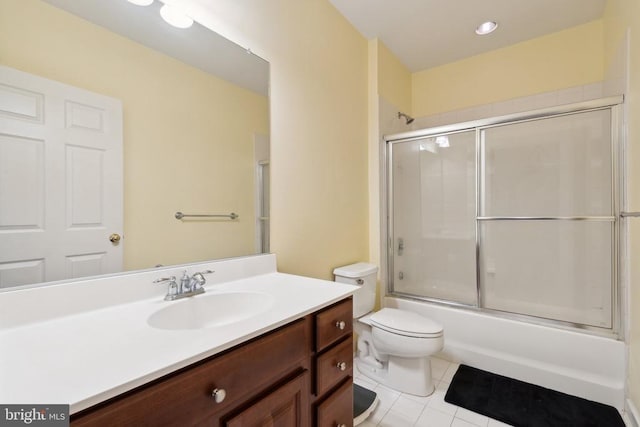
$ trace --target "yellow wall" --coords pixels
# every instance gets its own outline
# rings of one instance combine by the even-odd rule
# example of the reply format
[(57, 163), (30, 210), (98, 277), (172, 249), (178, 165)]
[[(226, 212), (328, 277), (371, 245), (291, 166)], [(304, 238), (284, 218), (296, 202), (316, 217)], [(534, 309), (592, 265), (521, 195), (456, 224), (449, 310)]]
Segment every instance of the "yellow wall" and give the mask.
[[(640, 3), (636, 0), (609, 0), (603, 17), (605, 36), (605, 43), (607, 66), (613, 61), (628, 28), (630, 29), (629, 86), (629, 92), (626, 96), (628, 132), (627, 144), (628, 148), (627, 165), (629, 169), (628, 195), (629, 201), (628, 210), (633, 211), (640, 211)], [(629, 349), (628, 396), (636, 408), (640, 410), (640, 263), (637, 259), (640, 255), (640, 223), (633, 219), (629, 221), (630, 227), (630, 252), (628, 258), (630, 262), (630, 316)]]
[(406, 114), (412, 115), (412, 76), (409, 71), (399, 60), (381, 41), (377, 40), (378, 49), (377, 54), (378, 78), (378, 89), (379, 95), (394, 105)]
[[(5, 65), (122, 100), (124, 113), (124, 217), (125, 269), (149, 268), (157, 264), (169, 264), (254, 253), (253, 132), (268, 133), (268, 101), (266, 97), (238, 87), (137, 44), (36, 0), (3, 0), (0, 4), (0, 62)], [(193, 212), (238, 212), (241, 216), (238, 222), (179, 222), (172, 216), (178, 210)]]
[[(381, 122), (379, 105), (382, 98), (400, 111), (412, 115), (411, 108), (411, 74), (408, 70), (390, 50), (379, 39), (371, 39), (369, 43), (369, 92), (368, 96), (369, 106), (369, 200), (369, 261), (381, 267), (382, 263), (380, 256), (380, 169), (381, 128), (385, 126)], [(397, 119), (396, 115), (390, 119)]]
[(278, 267), (281, 271), (333, 280), (333, 267), (368, 259), (367, 128), (367, 42), (327, 0), (242, 0), (184, 0), (190, 13), (208, 27), (250, 49), (270, 62), (271, 70), (271, 219), (271, 248), (278, 256)]
[(369, 198), (368, 203), (369, 225), (369, 254), (368, 261), (381, 267), (380, 258), (380, 161), (380, 128), (379, 105), (380, 94), (379, 93), (379, 42), (376, 38), (368, 41), (368, 157), (368, 186)]
[(513, 98), (525, 96), (603, 81), (603, 43), (602, 20), (597, 20), (579, 26), (451, 63), (414, 73), (413, 78), (413, 115), (418, 117), (506, 100)]

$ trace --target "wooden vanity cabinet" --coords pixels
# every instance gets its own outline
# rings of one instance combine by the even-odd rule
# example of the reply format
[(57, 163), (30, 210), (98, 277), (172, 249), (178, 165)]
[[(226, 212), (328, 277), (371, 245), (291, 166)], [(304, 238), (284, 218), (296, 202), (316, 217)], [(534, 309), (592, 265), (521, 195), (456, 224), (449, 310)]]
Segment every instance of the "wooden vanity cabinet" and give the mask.
[(317, 313), (315, 317), (315, 336), (312, 363), (315, 373), (314, 377), (312, 410), (314, 414), (314, 427), (353, 427), (353, 331), (352, 298), (342, 301)]
[(192, 365), (71, 416), (71, 427), (94, 426), (208, 426), (247, 427), (268, 425), (286, 427), (319, 427), (352, 426), (352, 356), (351, 299), (347, 299), (233, 348)]
[[(307, 317), (234, 348), (152, 382), (71, 417), (71, 426), (181, 426), (224, 426), (239, 413), (253, 407), (264, 398), (275, 406), (289, 404), (285, 402), (274, 402), (273, 391), (281, 389), (286, 390), (287, 384), (308, 372), (310, 348), (309, 318)], [(308, 426), (308, 382), (297, 382), (301, 390), (301, 397), (291, 410), (299, 412), (296, 416), (302, 420), (300, 424), (281, 424), (285, 426)], [(212, 396), (212, 392), (217, 389), (219, 402)], [(223, 389), (225, 398), (220, 400)], [(285, 399), (293, 398), (288, 394)]]

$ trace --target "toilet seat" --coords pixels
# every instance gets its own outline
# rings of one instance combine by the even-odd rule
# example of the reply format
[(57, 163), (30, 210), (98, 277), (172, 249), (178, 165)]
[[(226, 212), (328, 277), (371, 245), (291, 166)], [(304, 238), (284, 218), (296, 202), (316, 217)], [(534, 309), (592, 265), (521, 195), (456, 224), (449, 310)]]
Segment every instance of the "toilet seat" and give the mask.
[(437, 338), (443, 336), (443, 329), (442, 325), (416, 313), (398, 309), (388, 308), (384, 308), (369, 317), (371, 325), (391, 333), (416, 338)]

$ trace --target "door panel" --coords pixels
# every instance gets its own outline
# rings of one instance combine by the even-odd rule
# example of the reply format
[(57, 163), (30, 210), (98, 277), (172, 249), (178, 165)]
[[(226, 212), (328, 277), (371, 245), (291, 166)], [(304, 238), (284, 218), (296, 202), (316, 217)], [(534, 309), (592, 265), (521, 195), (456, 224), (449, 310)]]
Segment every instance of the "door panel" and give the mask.
[(67, 205), (67, 227), (71, 229), (89, 226), (105, 228), (102, 214), (103, 208), (102, 204), (104, 181), (104, 154), (103, 150), (74, 146), (66, 146), (66, 183)]
[(71, 256), (67, 256), (66, 259), (67, 270), (66, 275), (69, 278), (79, 278), (86, 277), (93, 274), (97, 271), (102, 271), (106, 270), (106, 262), (107, 254), (103, 252), (103, 253), (90, 254)]
[(115, 244), (109, 241), (109, 235), (123, 232), (122, 133), (122, 107), (120, 101), (6, 67), (0, 67), (0, 287), (5, 287), (122, 271), (122, 241)]
[[(2, 174), (0, 181), (0, 231), (13, 232), (43, 229), (44, 222), (44, 141), (11, 135), (0, 135), (0, 170)], [(15, 185), (18, 181), (22, 185)]]
[(481, 216), (586, 216), (612, 215), (612, 185), (611, 112), (607, 109), (492, 127), (481, 131), (484, 164), (482, 174), (483, 202), (481, 206)]
[(475, 159), (475, 130), (430, 137), (392, 144), (392, 176), (393, 278), (393, 290), (399, 293), (419, 295), (423, 297), (453, 301), (476, 306), (476, 283), (475, 250), (476, 245), (475, 224), (476, 174)]
[(6, 85), (0, 83), (0, 115), (43, 123), (43, 116), (44, 94), (35, 92)]

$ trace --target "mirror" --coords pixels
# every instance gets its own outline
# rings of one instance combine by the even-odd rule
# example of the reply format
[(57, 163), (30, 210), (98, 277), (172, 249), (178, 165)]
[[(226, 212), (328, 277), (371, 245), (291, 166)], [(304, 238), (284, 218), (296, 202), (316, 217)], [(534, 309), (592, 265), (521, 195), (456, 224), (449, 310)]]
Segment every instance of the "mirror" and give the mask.
[[(25, 285), (259, 253), (268, 251), (268, 197), (269, 131), (269, 63), (196, 23), (188, 29), (174, 28), (160, 18), (160, 1), (144, 8), (123, 0), (23, 0), (0, 5), (0, 16), (11, 16), (0, 27), (0, 40), (11, 40), (0, 47), (0, 291)], [(114, 156), (102, 143), (110, 135), (121, 136), (121, 146)], [(60, 154), (52, 154), (52, 140), (61, 140)], [(176, 212), (192, 215), (224, 215), (219, 217), (176, 217)], [(108, 251), (115, 251), (121, 262), (108, 261)], [(61, 229), (48, 236), (53, 222)], [(48, 123), (59, 115), (60, 123)]]

